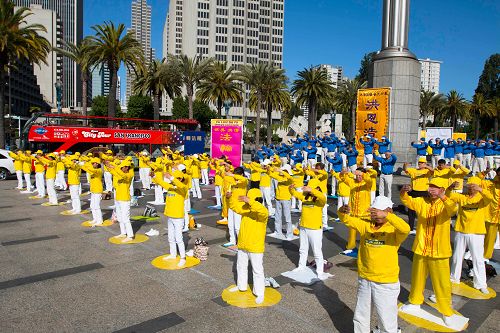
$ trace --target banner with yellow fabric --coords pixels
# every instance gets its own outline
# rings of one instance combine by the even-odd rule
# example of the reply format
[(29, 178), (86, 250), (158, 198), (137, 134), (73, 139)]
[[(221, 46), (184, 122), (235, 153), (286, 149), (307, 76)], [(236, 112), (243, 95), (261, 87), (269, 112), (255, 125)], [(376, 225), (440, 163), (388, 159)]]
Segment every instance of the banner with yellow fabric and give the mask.
[(356, 146), (360, 154), (363, 150), (363, 146), (359, 142), (359, 140), (362, 136), (369, 135), (380, 140), (382, 136), (387, 135), (388, 133), (389, 118), (390, 112), (390, 92), (391, 88), (372, 88), (368, 89), (359, 89), (357, 95), (356, 130)]

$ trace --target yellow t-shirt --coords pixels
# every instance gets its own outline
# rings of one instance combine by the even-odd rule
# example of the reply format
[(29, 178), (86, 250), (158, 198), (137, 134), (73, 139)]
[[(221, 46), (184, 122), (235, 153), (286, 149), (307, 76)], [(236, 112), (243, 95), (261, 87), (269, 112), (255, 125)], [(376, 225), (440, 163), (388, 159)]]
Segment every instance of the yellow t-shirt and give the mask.
[[(336, 172), (332, 170), (331, 172), (333, 177), (337, 178), (338, 184), (337, 190), (338, 192), (338, 196), (343, 197), (348, 197), (350, 196), (350, 192), (351, 190), (348, 183), (340, 177), (340, 173)], [(352, 179), (354, 177), (352, 173), (348, 173), (346, 177), (348, 177)]]
[(369, 173), (365, 173), (362, 180), (359, 183), (352, 178), (345, 174), (341, 175), (341, 179), (347, 183), (350, 189), (350, 196), (349, 205), (351, 208), (351, 212), (352, 216), (359, 217), (365, 216), (369, 213), (367, 211), (371, 204), (371, 192), (372, 184), (373, 180)]
[(14, 167), (15, 171), (22, 171), (23, 169), (23, 162), (20, 156), (17, 154), (13, 152), (9, 151), (9, 155), (14, 161)]
[(455, 231), (467, 234), (485, 234), (486, 232), (485, 222), (486, 218), (485, 214), (489, 208), (488, 206), (492, 199), (491, 195), (486, 189), (481, 193), (477, 193), (472, 197), (463, 194), (455, 193), (450, 193), (450, 199), (458, 204), (458, 209), (457, 218), (455, 226)]
[(123, 172), (118, 166), (109, 170), (113, 176), (113, 181), (116, 185), (115, 186), (115, 201), (131, 201), (130, 190), (130, 186), (133, 178), (133, 174), (129, 172), (127, 173)]
[(432, 176), (432, 172), (428, 169), (422, 169), (408, 168), (405, 172), (410, 176), (411, 180), (411, 186), (413, 190), (418, 191), (427, 191), (428, 189), (429, 178)]
[(285, 171), (280, 174), (281, 173), (271, 171), (269, 174), (271, 178), (275, 178), (278, 182), (276, 191), (275, 196), (276, 200), (290, 200), (291, 198), (291, 194), (289, 188), (289, 186), (293, 183), (293, 179), (291, 175), (290, 175)]
[(164, 215), (171, 218), (184, 218), (185, 211), (185, 199), (188, 189), (185, 183), (176, 178), (173, 178), (171, 183), (165, 182), (162, 177), (158, 177), (156, 176), (153, 180), (154, 182), (162, 187), (167, 190), (166, 197), (166, 202), (165, 206)]
[(87, 172), (90, 176), (90, 192), (96, 194), (101, 194), (103, 191), (103, 186), (102, 182), (103, 172), (101, 167), (95, 168), (90, 163), (86, 163), (86, 164), (82, 166), (82, 169)]
[(263, 253), (265, 249), (265, 244), (266, 230), (268, 219), (268, 210), (264, 205), (254, 200), (250, 200), (248, 204), (240, 205), (234, 205), (230, 207), (234, 211), (242, 216), (239, 233), (238, 234), (238, 249), (252, 253)]
[(65, 166), (68, 170), (68, 184), (71, 185), (79, 185), (80, 183), (81, 166), (80, 165), (78, 159), (74, 158), (66, 157), (68, 158), (63, 159)]
[(292, 188), (291, 192), (293, 196), (302, 201), (302, 210), (300, 222), (300, 226), (304, 228), (311, 229), (315, 230), (322, 229), (322, 210), (326, 203), (327, 199), (325, 194), (321, 192), (316, 189), (312, 189), (311, 193), (312, 195), (306, 197), (303, 192), (299, 192)]

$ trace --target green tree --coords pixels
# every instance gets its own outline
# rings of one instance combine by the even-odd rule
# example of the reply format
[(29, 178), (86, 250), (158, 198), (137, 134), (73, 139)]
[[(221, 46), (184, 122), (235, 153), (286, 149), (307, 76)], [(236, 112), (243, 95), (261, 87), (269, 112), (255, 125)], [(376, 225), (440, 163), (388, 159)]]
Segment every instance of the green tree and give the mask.
[(365, 81), (362, 82), (355, 78), (356, 79), (351, 80), (347, 80), (336, 90), (334, 100), (334, 106), (339, 110), (345, 115), (348, 115), (348, 120), (351, 125), (349, 133), (351, 138), (355, 138), (356, 124), (357, 93), (359, 89), (366, 88), (367, 82)]
[[(127, 108), (127, 112), (126, 117), (129, 118), (152, 119), (154, 119), (154, 109), (153, 104), (150, 97), (146, 96), (138, 95), (133, 95), (129, 97)], [(131, 125), (136, 126), (147, 125), (140, 122), (131, 122)], [(157, 124), (157, 122), (154, 123)]]
[(363, 57), (361, 61), (360, 66), (358, 73), (355, 78), (357, 80), (360, 82), (367, 82), (369, 78), (368, 76), (369, 72), (369, 69), (373, 61), (373, 58), (375, 54), (376, 56), (376, 52), (369, 52), (371, 53), (366, 53)]
[(422, 125), (422, 129), (426, 131), (428, 117), (437, 113), (436, 111), (442, 109), (444, 101), (442, 95), (431, 91), (421, 90), (420, 99), (420, 115), (423, 121)]
[(172, 112), (172, 118), (175, 119), (184, 119), (188, 117), (189, 113), (189, 108), (188, 104), (187, 99), (186, 99), (182, 97), (177, 97), (173, 99)]
[[(106, 22), (101, 25), (96, 25), (91, 28), (95, 31), (95, 36), (90, 36), (91, 46), (91, 50), (90, 55), (93, 63), (97, 63), (106, 64), (110, 74), (110, 89), (108, 97), (108, 117), (114, 117), (116, 109), (117, 99), (116, 93), (117, 89), (118, 71), (122, 63), (126, 65), (127, 69), (134, 72), (143, 71), (144, 54), (140, 44), (135, 38), (132, 31), (125, 33), (125, 27), (123, 23), (117, 26), (112, 22)], [(110, 125), (114, 124), (111, 120)]]
[(468, 106), (467, 102), (463, 96), (463, 95), (459, 93), (455, 90), (451, 90), (446, 96), (444, 107), (444, 115), (446, 119), (450, 121), (450, 126), (455, 130), (457, 127), (458, 120), (466, 120), (469, 114), (468, 111)]
[(495, 138), (499, 137), (498, 136), (499, 127), (500, 109), (500, 97), (494, 97), (489, 103), (489, 115), (494, 118), (494, 126)]
[[(205, 103), (196, 99), (193, 103), (193, 119), (197, 120), (200, 124), (202, 130), (206, 131), (210, 130), (210, 120), (217, 117), (217, 113), (213, 110)], [(189, 113), (189, 106), (188, 97), (186, 96), (185, 98), (179, 97), (175, 98), (173, 101), (172, 115), (173, 119), (184, 119), (188, 117)]]
[[(181, 94), (181, 76), (176, 61), (165, 62), (165, 57), (163, 60), (152, 60), (145, 71), (140, 71), (134, 83), (134, 92), (138, 94), (152, 96), (153, 102), (153, 108), (154, 120), (159, 120), (159, 108), (162, 92), (165, 92), (168, 97), (173, 98)], [(155, 122), (154, 127), (159, 129), (159, 123)]]
[(82, 93), (82, 111), (83, 115), (87, 116), (87, 94), (88, 88), (89, 72), (92, 66), (93, 66), (92, 59), (90, 56), (91, 52), (90, 45), (90, 39), (87, 37), (82, 40), (78, 45), (63, 41), (63, 48), (53, 48), (56, 52), (72, 60), (79, 66), (81, 71)]
[(482, 93), (476, 93), (473, 97), (472, 104), (471, 102), (470, 109), (471, 115), (474, 119), (475, 138), (479, 138), (480, 132), (480, 119), (483, 117), (488, 117), (493, 116), (491, 112), (491, 108), (490, 101), (485, 99)]
[(296, 103), (292, 102), (290, 107), (289, 109), (284, 111), (283, 114), (283, 120), (284, 124), (289, 124), (292, 119), (297, 116), (303, 116), (303, 111)]
[[(107, 96), (97, 96), (93, 98), (91, 108), (90, 115), (93, 116), (105, 117), (108, 116), (108, 100)], [(107, 125), (107, 121), (103, 119), (93, 119), (90, 121), (90, 125), (96, 127), (103, 127)], [(119, 104), (116, 104), (115, 113), (116, 117), (119, 117), (121, 114), (121, 109)]]
[(191, 58), (185, 55), (179, 55), (177, 59), (179, 63), (179, 66), (181, 78), (183, 84), (186, 89), (186, 94), (188, 98), (189, 110), (188, 118), (193, 120), (193, 96), (195, 95), (196, 89), (200, 82), (208, 77), (210, 69), (210, 65), (214, 59), (201, 59), (198, 55), (193, 58)]
[(226, 63), (217, 61), (210, 65), (209, 75), (199, 83), (197, 94), (197, 98), (206, 103), (212, 103), (216, 106), (218, 117), (222, 117), (222, 109), (224, 101), (232, 99), (233, 103), (242, 101), (242, 97), (241, 95), (243, 92), (241, 86), (238, 81), (233, 66), (228, 67)]
[(33, 13), (25, 6), (15, 10), (14, 5), (11, 1), (2, 0), (0, 3), (0, 148), (5, 148), (5, 129), (4, 125), (5, 105), (5, 90), (8, 72), (16, 68), (14, 64), (18, 61), (24, 61), (39, 65), (46, 62), (47, 56), (51, 50), (51, 46), (48, 40), (39, 34), (46, 31), (45, 27), (40, 24), (26, 24), (26, 18)]
[(497, 53), (490, 56), (486, 61), (475, 92), (480, 93), (487, 99), (491, 100), (496, 97), (500, 97), (500, 54)]
[(296, 98), (296, 102), (299, 106), (306, 105), (308, 106), (309, 113), (308, 126), (308, 135), (316, 135), (317, 110), (322, 106), (328, 105), (332, 105), (335, 92), (331, 81), (325, 69), (311, 66), (311, 67), (298, 72), (298, 79), (294, 80), (291, 91), (292, 95)]

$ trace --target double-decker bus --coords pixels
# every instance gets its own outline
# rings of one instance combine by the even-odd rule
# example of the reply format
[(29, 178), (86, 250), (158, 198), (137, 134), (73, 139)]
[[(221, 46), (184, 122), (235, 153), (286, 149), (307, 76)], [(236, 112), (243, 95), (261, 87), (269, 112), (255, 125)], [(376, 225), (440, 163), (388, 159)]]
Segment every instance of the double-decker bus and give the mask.
[(46, 113), (35, 113), (24, 127), (22, 133), (22, 145), (24, 149), (51, 151), (78, 151), (83, 152), (98, 146), (126, 153), (141, 151), (145, 149), (151, 153), (161, 146), (170, 146), (174, 148), (181, 146), (187, 154), (204, 152), (206, 133), (198, 130), (199, 123), (192, 119), (158, 120), (131, 118), (116, 118), (109, 117)]

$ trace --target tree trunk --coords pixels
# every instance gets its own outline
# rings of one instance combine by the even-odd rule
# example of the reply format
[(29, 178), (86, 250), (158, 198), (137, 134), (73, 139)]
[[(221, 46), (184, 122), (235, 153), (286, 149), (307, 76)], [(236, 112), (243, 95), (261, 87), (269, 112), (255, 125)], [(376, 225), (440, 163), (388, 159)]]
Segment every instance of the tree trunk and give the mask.
[(222, 109), (223, 103), (221, 98), (218, 98), (217, 103), (217, 107), (218, 117), (221, 118), (222, 118)]
[(497, 117), (496, 116), (494, 120), (494, 124), (495, 140), (496, 140), (498, 132), (499, 122), (499, 118)]
[(427, 119), (427, 115), (423, 115), (422, 119), (423, 119), (422, 129), (425, 131), (427, 126), (426, 125)]
[[(87, 83), (87, 76), (82, 74), (82, 113), (86, 118), (87, 114), (87, 92), (88, 88)], [(85, 125), (88, 125), (88, 120), (89, 119), (85, 118)]]
[(480, 119), (479, 115), (476, 115), (475, 118), (475, 137), (476, 139), (479, 138)]
[(456, 119), (456, 115), (454, 114), (452, 114), (451, 119), (451, 126), (453, 129), (454, 132), (455, 130), (457, 120)]
[(0, 67), (0, 148), (3, 149), (5, 148), (5, 129), (4, 125), (5, 121), (4, 115), (5, 111), (5, 91), (6, 73), (7, 72), (3, 71), (3, 67), (4, 66)]
[(153, 114), (154, 118), (154, 128), (157, 129), (159, 128), (159, 121), (158, 123), (159, 117), (159, 100), (160, 98), (158, 93), (154, 93), (153, 96), (153, 104), (154, 110)]
[(272, 140), (272, 133), (273, 135), (272, 126), (272, 107), (268, 106), (267, 111), (267, 143), (268, 145), (271, 144)]
[[(118, 69), (114, 69), (114, 65), (107, 64), (111, 75), (110, 80), (110, 89), (108, 97), (108, 117), (115, 117), (116, 103), (117, 81), (117, 77)], [(114, 121), (109, 121), (108, 123), (110, 127), (114, 127)]]
[(351, 106), (351, 139), (355, 138), (356, 132), (356, 102), (353, 102)]
[(189, 88), (187, 89), (188, 103), (189, 115), (189, 119), (193, 119), (194, 118), (193, 105), (193, 89)]
[(262, 106), (262, 98), (261, 94), (257, 94), (257, 104), (255, 128), (256, 130), (255, 137), (255, 139), (256, 151), (260, 145), (260, 128), (261, 124), (260, 113)]
[(310, 97), (308, 107), (309, 111), (308, 120), (308, 135), (311, 136), (315, 136), (316, 134), (316, 104), (314, 99)]

